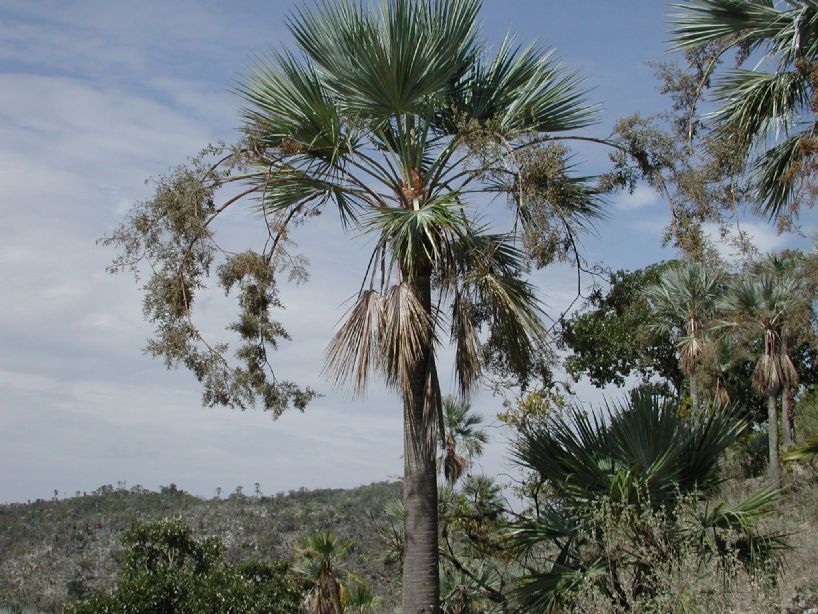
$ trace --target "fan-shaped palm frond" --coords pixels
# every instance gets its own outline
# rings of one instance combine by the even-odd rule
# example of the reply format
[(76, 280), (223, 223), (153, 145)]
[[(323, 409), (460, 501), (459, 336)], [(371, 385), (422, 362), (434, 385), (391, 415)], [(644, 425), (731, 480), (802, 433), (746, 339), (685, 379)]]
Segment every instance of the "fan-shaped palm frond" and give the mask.
[(718, 457), (745, 428), (734, 411), (725, 411), (691, 420), (684, 418), (670, 402), (645, 393), (637, 393), (628, 403), (608, 403), (604, 418), (576, 409), (567, 413), (549, 416), (542, 424), (535, 425), (514, 444), (512, 454), (517, 463), (534, 471), (550, 484), (564, 505), (585, 505), (587, 501), (609, 497), (629, 503), (657, 507), (672, 505), (679, 493), (697, 489), (706, 493), (718, 484)]

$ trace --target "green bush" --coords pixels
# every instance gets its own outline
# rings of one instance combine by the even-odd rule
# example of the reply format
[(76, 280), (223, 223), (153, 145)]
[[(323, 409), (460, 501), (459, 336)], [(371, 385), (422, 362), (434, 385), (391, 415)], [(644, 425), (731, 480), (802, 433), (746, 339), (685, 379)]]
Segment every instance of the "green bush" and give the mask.
[(721, 483), (718, 460), (746, 428), (733, 411), (707, 412), (692, 417), (683, 414), (670, 402), (641, 391), (625, 403), (609, 406), (604, 417), (578, 409), (551, 415), (526, 427), (512, 449), (518, 463), (532, 472), (532, 482), (540, 485), (537, 512), (513, 524), (510, 535), (512, 548), (525, 560), (528, 571), (521, 579), (517, 595), (528, 612), (550, 612), (565, 605), (567, 598), (593, 587), (611, 603), (627, 610), (630, 602), (649, 600), (662, 593), (664, 579), (678, 573), (678, 568), (666, 568), (669, 562), (689, 560), (717, 569), (726, 562), (741, 566), (754, 577), (757, 572), (768, 578), (766, 565), (779, 563), (784, 542), (779, 534), (759, 532), (758, 521), (771, 512), (779, 491), (767, 488), (733, 504), (712, 504), (712, 499)]
[(203, 614), (210, 613), (259, 614), (273, 612), (281, 614), (296, 614), (300, 612), (301, 593), (287, 563), (251, 563), (233, 567), (224, 561), (224, 545), (216, 538), (197, 539), (189, 526), (179, 517), (148, 524), (135, 523), (123, 538), (127, 549), (115, 589), (110, 595), (97, 591), (84, 600), (67, 605), (64, 610), (66, 614)]

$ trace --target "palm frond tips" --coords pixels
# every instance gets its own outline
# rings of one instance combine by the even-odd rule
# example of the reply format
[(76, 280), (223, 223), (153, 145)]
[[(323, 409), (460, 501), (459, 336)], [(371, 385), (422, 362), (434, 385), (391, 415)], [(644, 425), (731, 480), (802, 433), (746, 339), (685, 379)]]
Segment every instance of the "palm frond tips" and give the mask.
[(686, 3), (671, 4), (677, 11), (670, 15), (673, 32), (672, 42), (676, 45), (675, 49), (680, 49), (704, 45), (726, 38), (750, 44), (757, 43), (759, 39), (769, 36), (779, 36), (786, 24), (781, 13), (768, 0), (751, 0), (739, 2), (732, 0), (690, 0)]
[[(505, 134), (517, 134), (531, 130), (554, 132), (582, 127), (594, 123), (596, 107), (585, 102), (586, 92), (578, 75), (562, 69), (553, 51), (544, 51), (537, 44), (521, 50), (508, 35), (501, 44), (494, 58), (478, 57), (455, 90), (453, 112), (484, 126), (493, 127)], [(455, 129), (457, 117), (443, 116), (444, 129)]]
[(322, 70), (330, 87), (344, 98), (347, 107), (355, 114), (384, 118), (390, 115), (417, 111), (427, 98), (438, 96), (452, 81), (457, 81), (469, 64), (476, 44), (475, 20), (480, 6), (479, 0), (452, 0), (448, 2), (427, 0), (423, 2), (383, 2), (379, 16), (359, 3), (345, 2), (331, 5), (324, 2), (317, 11), (298, 13), (290, 23), (290, 29), (299, 45)]
[(301, 63), (289, 55), (275, 54), (271, 60), (257, 59), (254, 72), (244, 78), (238, 85), (238, 92), (248, 104), (241, 112), (251, 139), (255, 146), (284, 148), (284, 153), (290, 154), (307, 152), (325, 161), (334, 161), (352, 149), (355, 138), (342, 120), (336, 102), (312, 65)]
[(354, 305), (349, 311), (345, 320), (325, 351), (325, 371), (337, 386), (350, 382), (358, 395), (365, 391), (368, 378), (377, 359), (376, 348), (378, 324), (382, 310), (382, 300), (379, 294), (373, 290), (360, 292)]

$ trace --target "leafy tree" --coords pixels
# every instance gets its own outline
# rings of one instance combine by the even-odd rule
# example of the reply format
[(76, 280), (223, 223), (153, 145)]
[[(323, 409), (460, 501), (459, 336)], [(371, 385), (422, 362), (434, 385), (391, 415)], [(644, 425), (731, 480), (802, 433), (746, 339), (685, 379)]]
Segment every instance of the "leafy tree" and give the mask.
[[(449, 397), (443, 401), (444, 455), (439, 459), (445, 477), (452, 486), (460, 477), (472, 459), (482, 454), (483, 446), (489, 441), (485, 431), (480, 428), (484, 418), (477, 413), (470, 411), (470, 403)], [(466, 451), (466, 457), (458, 455), (456, 451), (459, 446)]]
[(709, 45), (716, 48), (714, 59), (708, 67), (707, 80), (717, 68), (716, 58), (731, 50), (737, 50), (740, 65), (752, 60), (756, 65), (751, 68), (736, 68), (722, 73), (715, 89), (715, 99), (721, 105), (715, 115), (715, 138), (727, 137), (732, 148), (751, 159), (752, 185), (755, 197), (766, 214), (773, 218), (797, 211), (800, 199), (807, 196), (810, 205), (816, 194), (814, 180), (816, 144), (814, 127), (818, 103), (815, 93), (818, 80), (818, 7), (810, 0), (793, 0), (779, 4), (768, 0), (690, 0), (675, 7), (679, 10), (670, 16), (674, 26), (673, 41), (679, 48), (700, 49)]
[(678, 549), (687, 544), (699, 548), (700, 560), (709, 560), (732, 548), (747, 565), (760, 564), (783, 546), (778, 536), (758, 534), (754, 522), (770, 510), (777, 492), (767, 488), (734, 505), (719, 504), (700, 513), (682, 514), (686, 499), (706, 500), (720, 484), (719, 458), (745, 427), (732, 411), (683, 416), (676, 405), (646, 393), (636, 393), (625, 403), (608, 405), (603, 416), (576, 408), (564, 414), (553, 414), (523, 431), (513, 446), (513, 456), (520, 465), (533, 472), (546, 494), (537, 500), (534, 514), (511, 525), (512, 547), (526, 560), (528, 572), (521, 578), (518, 596), (527, 612), (551, 612), (579, 587), (596, 586), (623, 607), (630, 596), (652, 591), (653, 566), (678, 554)]
[(127, 613), (164, 614), (227, 613), (261, 614), (271, 612), (299, 614), (301, 593), (287, 563), (251, 563), (233, 567), (224, 561), (224, 545), (216, 538), (197, 539), (188, 525), (178, 517), (149, 524), (135, 523), (122, 540), (127, 548), (116, 586), (110, 596), (97, 591), (84, 600), (64, 607), (67, 614), (123, 614)]
[(664, 271), (659, 282), (645, 288), (643, 293), (654, 318), (649, 328), (659, 334), (672, 334), (680, 359), (681, 370), (689, 377), (691, 399), (694, 412), (699, 410), (698, 366), (708, 341), (708, 329), (715, 314), (716, 302), (722, 290), (722, 277), (709, 266), (693, 261), (684, 261)]
[(645, 287), (659, 283), (663, 273), (673, 263), (659, 263), (634, 271), (614, 271), (610, 277), (610, 286), (606, 292), (599, 288), (593, 291), (584, 308), (563, 322), (561, 341), (572, 353), (566, 360), (566, 368), (573, 377), (587, 376), (593, 384), (600, 387), (609, 384), (624, 385), (626, 378), (636, 372), (647, 378), (654, 374), (671, 383), (677, 392), (681, 391), (684, 376), (680, 369), (670, 332), (656, 333), (649, 328), (653, 318), (652, 313), (642, 296)]
[[(288, 230), (334, 205), (344, 228), (375, 237), (375, 247), (359, 294), (326, 354), (327, 370), (335, 382), (362, 391), (375, 372), (403, 398), (405, 525), (403, 612), (438, 611), (438, 577), (436, 455), (442, 405), (435, 359), (445, 331), (455, 350), (455, 372), (461, 394), (468, 395), (486, 366), (526, 381), (545, 352), (540, 306), (524, 276), (530, 263), (540, 267), (570, 252), (575, 238), (599, 213), (598, 188), (571, 174), (574, 165), (559, 133), (591, 124), (594, 109), (585, 102), (578, 75), (562, 70), (554, 55), (535, 46), (521, 50), (509, 37), (490, 58), (475, 29), (480, 0), (390, 0), (376, 8), (347, 0), (296, 13), (289, 25), (299, 51), (262, 58), (238, 88), (244, 100), (245, 142), (233, 149), (213, 148), (158, 182), (155, 197), (133, 209), (130, 218), (105, 241), (123, 248), (113, 270), (134, 269), (147, 260), (153, 273), (145, 285), (145, 312), (157, 331), (147, 350), (171, 366), (186, 365), (203, 384), (205, 403), (245, 407), (257, 401), (278, 416), (289, 404), (302, 409), (316, 393), (274, 376), (268, 354), (288, 333), (269, 313), (280, 305), (276, 281), (281, 272), (304, 279), (304, 262), (289, 251)], [(192, 306), (214, 267), (222, 289), (238, 294), (239, 318), (230, 328), (242, 341), (232, 363), (226, 345), (207, 342), (192, 320)], [(270, 238), (262, 252), (226, 253), (215, 240), (213, 223), (224, 210), (253, 197)], [(475, 192), (505, 193), (514, 213), (505, 231), (493, 231), (472, 201)]]

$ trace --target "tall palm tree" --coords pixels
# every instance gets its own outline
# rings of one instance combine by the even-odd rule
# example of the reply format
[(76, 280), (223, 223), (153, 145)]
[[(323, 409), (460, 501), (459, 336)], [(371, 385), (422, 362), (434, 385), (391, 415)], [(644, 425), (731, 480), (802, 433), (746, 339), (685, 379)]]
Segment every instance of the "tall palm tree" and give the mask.
[(698, 366), (708, 340), (708, 328), (715, 312), (716, 303), (722, 287), (722, 276), (711, 267), (688, 259), (665, 270), (659, 282), (645, 288), (644, 295), (653, 314), (654, 321), (649, 325), (651, 330), (660, 334), (670, 333), (675, 335), (682, 370), (689, 379), (691, 400), (694, 412), (699, 411)]
[(740, 68), (726, 71), (716, 83), (715, 98), (721, 106), (714, 115), (718, 132), (729, 136), (732, 146), (742, 148), (752, 160), (753, 179), (759, 203), (764, 211), (772, 217), (780, 215), (794, 200), (815, 169), (817, 100), (814, 94), (818, 80), (818, 5), (812, 0), (789, 0), (782, 2), (767, 0), (689, 0), (672, 6), (679, 10), (670, 16), (674, 26), (673, 41), (680, 48), (691, 49), (713, 44), (718, 45), (722, 53), (732, 49), (756, 63), (753, 69)]
[(758, 275), (748, 275), (739, 279), (724, 296), (720, 303), (720, 308), (728, 318), (717, 325), (721, 329), (731, 329), (740, 335), (757, 339), (763, 346), (751, 378), (753, 388), (768, 399), (768, 429), (769, 451), (768, 476), (771, 482), (779, 482), (780, 470), (777, 397), (787, 383), (797, 382), (798, 375), (782, 341), (782, 332), (785, 328), (788, 317), (798, 309), (803, 300), (803, 294), (796, 279), (790, 276), (780, 277), (764, 273)]
[[(447, 396), (443, 403), (444, 454), (440, 457), (440, 464), (446, 479), (452, 485), (459, 479), (472, 459), (482, 454), (483, 447), (488, 441), (488, 437), (480, 426), (483, 421), (482, 416), (470, 410), (470, 403)], [(462, 456), (457, 453), (458, 448), (466, 451), (466, 457)]]
[[(441, 396), (437, 370), (437, 349), (445, 332), (455, 347), (455, 372), (461, 393), (466, 396), (480, 377), (483, 360), (480, 330), (509, 363), (522, 368), (545, 340), (540, 305), (524, 276), (525, 254), (515, 242), (519, 234), (543, 232), (543, 212), (570, 231), (578, 230), (599, 212), (593, 189), (567, 173), (570, 168), (557, 144), (545, 149), (549, 134), (589, 125), (594, 110), (584, 103), (576, 74), (563, 73), (553, 55), (535, 46), (522, 50), (507, 38), (491, 58), (478, 39), (475, 23), (481, 0), (384, 0), (377, 7), (347, 0), (296, 13), (289, 23), (299, 54), (279, 53), (264, 61), (238, 86), (245, 100), (246, 130), (260, 168), (254, 179), (265, 215), (304, 216), (334, 204), (344, 227), (375, 237), (375, 247), (359, 294), (326, 353), (327, 369), (335, 382), (362, 392), (375, 372), (403, 398), (405, 536), (402, 604), (404, 614), (435, 613), (439, 608), (436, 444), (441, 427)], [(469, 198), (487, 190), (509, 193), (515, 215), (505, 232), (493, 232), (479, 217)]]

